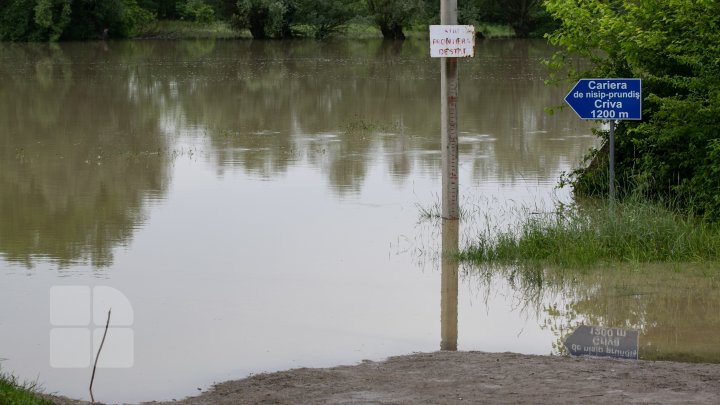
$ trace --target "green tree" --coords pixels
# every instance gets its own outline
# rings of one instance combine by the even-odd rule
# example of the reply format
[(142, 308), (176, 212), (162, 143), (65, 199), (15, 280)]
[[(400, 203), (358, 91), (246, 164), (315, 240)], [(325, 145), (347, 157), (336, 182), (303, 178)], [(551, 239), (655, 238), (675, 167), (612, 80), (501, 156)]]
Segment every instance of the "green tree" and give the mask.
[(153, 22), (155, 21), (156, 17), (150, 10), (144, 8), (135, 0), (123, 0), (123, 6), (121, 20), (122, 22), (120, 34), (125, 37), (131, 37), (137, 34)]
[(0, 4), (0, 40), (21, 41), (39, 41), (76, 40), (102, 38), (107, 36), (124, 37), (132, 35), (154, 19), (151, 12), (140, 7), (136, 0), (11, 0)]
[(298, 23), (305, 25), (310, 29), (311, 35), (316, 38), (321, 39), (331, 35), (339, 31), (349, 22), (354, 18), (359, 15), (363, 7), (361, 0), (298, 0), (298, 6), (297, 17)]
[(551, 20), (542, 5), (542, 0), (479, 0), (475, 2), (478, 4), (477, 9), (480, 13), (479, 17), (481, 21), (506, 24), (510, 25), (514, 29), (516, 37), (529, 37), (538, 30), (550, 25)]
[[(661, 2), (646, 0), (623, 1), (591, 0), (545, 0), (546, 9), (562, 24), (548, 39), (563, 49), (548, 63), (566, 73), (571, 81), (581, 77), (638, 77), (643, 79), (643, 120), (639, 122), (622, 121), (616, 132), (616, 167), (619, 190), (626, 193), (641, 192), (654, 199), (668, 199), (717, 221), (720, 217), (720, 84), (720, 2), (709, 0), (668, 0)], [(603, 154), (595, 151), (590, 157), (594, 163), (573, 173), (572, 182), (577, 193), (594, 195), (607, 192), (607, 164)], [(572, 59), (578, 56), (590, 61), (590, 67), (582, 71)]]
[(418, 18), (423, 10), (423, 2), (420, 0), (367, 0), (368, 9), (370, 16), (380, 29), (384, 38), (391, 39), (405, 39), (405, 35), (402, 27), (406, 27), (413, 19)]
[(205, 3), (211, 6), (214, 10), (215, 15), (217, 19), (228, 21), (232, 18), (233, 14), (235, 14), (237, 6), (237, 0), (205, 0)]
[(35, 14), (34, 21), (37, 26), (40, 30), (44, 31), (44, 35), (51, 41), (57, 41), (70, 21), (71, 13), (71, 0), (37, 0), (34, 9)]
[(215, 11), (213, 7), (201, 0), (185, 0), (187, 1), (177, 3), (176, 8), (181, 18), (185, 20), (206, 24), (210, 23), (215, 20)]
[(40, 31), (36, 26), (34, 20), (34, 12), (35, 0), (9, 0), (0, 2), (0, 40), (5, 41), (44, 40)]
[(179, 0), (136, 0), (139, 7), (148, 11), (157, 18), (163, 20), (176, 19), (181, 18), (176, 8)]
[(273, 38), (286, 38), (292, 36), (291, 25), (295, 16), (296, 6), (295, 1), (291, 0), (238, 0), (236, 13), (233, 19), (233, 25), (237, 28), (248, 28), (255, 39)]
[(19, 41), (57, 41), (62, 35), (65, 29), (69, 25), (72, 12), (72, 0), (10, 0), (0, 2), (0, 40)]

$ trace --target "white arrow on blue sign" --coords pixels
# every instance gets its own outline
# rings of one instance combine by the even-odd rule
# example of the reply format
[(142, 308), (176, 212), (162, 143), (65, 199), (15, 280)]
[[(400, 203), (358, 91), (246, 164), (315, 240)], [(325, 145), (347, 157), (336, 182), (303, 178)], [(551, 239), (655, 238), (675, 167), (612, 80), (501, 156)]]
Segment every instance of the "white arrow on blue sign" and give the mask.
[(580, 79), (570, 92), (566, 95), (565, 100), (581, 119), (592, 120), (641, 120), (641, 79), (602, 78)]

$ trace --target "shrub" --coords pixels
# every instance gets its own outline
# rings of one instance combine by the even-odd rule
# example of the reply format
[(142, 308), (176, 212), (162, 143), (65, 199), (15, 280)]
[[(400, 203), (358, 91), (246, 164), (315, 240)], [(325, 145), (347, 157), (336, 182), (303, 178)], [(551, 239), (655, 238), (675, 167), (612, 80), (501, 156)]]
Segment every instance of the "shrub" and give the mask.
[(187, 0), (186, 2), (177, 4), (176, 8), (181, 18), (188, 21), (192, 21), (204, 24), (208, 24), (214, 21), (215, 17), (215, 12), (212, 7), (201, 0)]
[[(620, 193), (631, 194), (639, 190), (652, 199), (664, 199), (676, 201), (689, 210), (716, 220), (720, 217), (720, 181), (717, 174), (720, 169), (718, 146), (720, 135), (720, 13), (720, 2), (687, 0), (650, 1), (546, 0), (545, 4), (549, 12), (560, 21), (560, 28), (548, 36), (550, 42), (563, 48), (548, 64), (566, 73), (572, 82), (580, 77), (638, 77), (643, 79), (643, 120), (639, 122), (623, 121), (616, 130), (616, 171)], [(576, 192), (593, 195), (607, 192), (607, 185), (601, 182), (606, 178), (607, 162), (596, 150), (591, 158), (594, 163), (574, 173), (573, 182)], [(587, 58), (591, 66), (584, 70), (576, 68), (573, 57)]]

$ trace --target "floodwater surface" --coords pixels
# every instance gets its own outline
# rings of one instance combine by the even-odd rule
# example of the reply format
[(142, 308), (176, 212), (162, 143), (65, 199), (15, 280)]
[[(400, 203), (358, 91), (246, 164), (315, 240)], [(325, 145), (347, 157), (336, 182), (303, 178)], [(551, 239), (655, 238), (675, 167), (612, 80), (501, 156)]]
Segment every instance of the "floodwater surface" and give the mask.
[(449, 263), (439, 252), (471, 241), (475, 218), (507, 223), (508, 206), (552, 210), (555, 203), (570, 201), (569, 191), (554, 189), (561, 172), (575, 169), (595, 140), (587, 125), (568, 111), (547, 115), (545, 108), (561, 105), (566, 88), (544, 86), (547, 73), (539, 62), (553, 51), (541, 41), (487, 41), (478, 43), (475, 58), (460, 61), (459, 146), (461, 208), (466, 215), (457, 228), (425, 216), (437, 211), (440, 191), (440, 64), (429, 56), (426, 41), (365, 41), (143, 41), (46, 44), (0, 44), (0, 368), (23, 379), (39, 382), (47, 391), (87, 399), (93, 356), (105, 329), (108, 308), (113, 311), (94, 384), (94, 399), (109, 403), (183, 398), (222, 380), (289, 368), (329, 366), (441, 348), (545, 354), (558, 353), (558, 340), (582, 321), (641, 329), (641, 356), (718, 360), (720, 328), (717, 269), (700, 269), (700, 279), (675, 271), (649, 286), (646, 278), (598, 275), (540, 290), (513, 276), (512, 269), (490, 273)]

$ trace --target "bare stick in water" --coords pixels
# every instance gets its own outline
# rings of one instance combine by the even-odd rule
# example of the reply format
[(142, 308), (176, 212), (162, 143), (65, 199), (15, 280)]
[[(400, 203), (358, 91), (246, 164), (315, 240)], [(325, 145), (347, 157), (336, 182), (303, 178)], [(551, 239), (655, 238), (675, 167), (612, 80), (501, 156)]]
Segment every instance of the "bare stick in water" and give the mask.
[(101, 350), (104, 344), (108, 329), (111, 315), (111, 308), (109, 308), (107, 320), (104, 332), (95, 360), (92, 373), (89, 389), (92, 403), (95, 403), (92, 389), (96, 370)]

